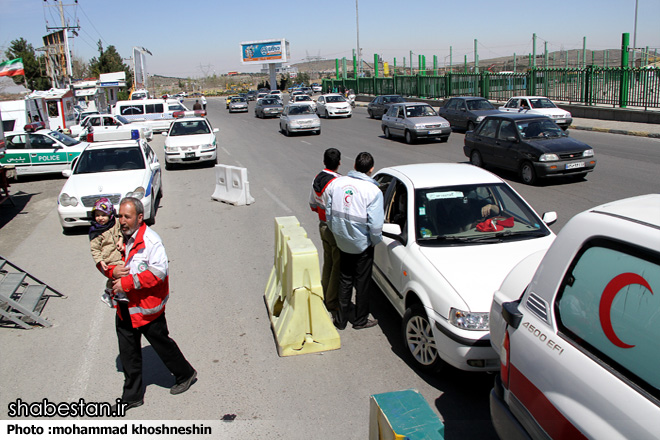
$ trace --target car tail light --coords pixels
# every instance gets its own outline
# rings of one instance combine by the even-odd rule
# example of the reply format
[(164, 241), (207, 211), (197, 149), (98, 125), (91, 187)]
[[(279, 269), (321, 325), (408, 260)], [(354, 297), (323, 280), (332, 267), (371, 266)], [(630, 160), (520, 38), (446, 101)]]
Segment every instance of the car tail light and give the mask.
[(500, 371), (502, 383), (505, 388), (509, 389), (509, 376), (510, 354), (510, 342), (508, 328), (505, 332), (504, 340), (502, 346), (500, 355), (501, 363)]
[(94, 137), (93, 132), (89, 132), (86, 137), (86, 141), (90, 143), (94, 142)]

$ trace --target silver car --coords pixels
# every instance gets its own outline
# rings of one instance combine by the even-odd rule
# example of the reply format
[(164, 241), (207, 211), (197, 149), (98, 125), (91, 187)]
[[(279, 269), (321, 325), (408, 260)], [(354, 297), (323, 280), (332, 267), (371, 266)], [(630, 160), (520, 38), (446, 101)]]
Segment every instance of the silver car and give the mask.
[(281, 115), (279, 124), (281, 132), (288, 136), (295, 132), (311, 132), (317, 135), (321, 133), (321, 124), (319, 118), (309, 104), (288, 104)]
[(446, 142), (451, 134), (451, 128), (449, 122), (445, 119), (439, 116), (431, 106), (422, 102), (408, 102), (391, 105), (387, 113), (382, 116), (381, 127), (385, 137), (389, 139), (393, 136), (400, 136), (405, 138), (406, 143), (410, 144), (414, 143), (417, 139), (430, 139), (439, 138), (441, 142)]
[(228, 108), (230, 113), (235, 112), (247, 112), (248, 110), (248, 104), (245, 98), (241, 97), (235, 97), (237, 98), (232, 98), (229, 104)]
[(263, 98), (257, 100), (254, 112), (255, 112), (255, 117), (263, 118), (270, 117), (276, 117), (282, 115), (283, 107), (279, 100), (275, 98)]

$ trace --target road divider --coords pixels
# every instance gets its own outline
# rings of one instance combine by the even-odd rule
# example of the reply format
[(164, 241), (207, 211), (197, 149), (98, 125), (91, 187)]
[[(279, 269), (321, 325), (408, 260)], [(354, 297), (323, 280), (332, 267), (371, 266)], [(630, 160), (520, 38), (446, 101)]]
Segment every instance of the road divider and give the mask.
[(216, 184), (212, 199), (223, 202), (229, 203), (238, 206), (253, 204), (255, 200), (251, 195), (249, 189), (249, 182), (247, 176), (247, 169), (218, 163), (215, 167), (215, 176)]
[(305, 229), (301, 227), (295, 216), (275, 217), (274, 262), (264, 296), (276, 342), (279, 356), (288, 356), (340, 349), (340, 337), (334, 326), (323, 301), (323, 291), (320, 279), (320, 269), (317, 249), (307, 235)]

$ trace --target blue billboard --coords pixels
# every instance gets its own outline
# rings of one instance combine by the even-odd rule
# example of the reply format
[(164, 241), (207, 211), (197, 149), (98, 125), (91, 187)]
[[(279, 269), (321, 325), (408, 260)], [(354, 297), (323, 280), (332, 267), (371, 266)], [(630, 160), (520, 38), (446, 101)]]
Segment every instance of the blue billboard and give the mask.
[(269, 40), (246, 42), (241, 43), (241, 62), (245, 64), (282, 63), (287, 62), (288, 56), (288, 42), (282, 38), (278, 40)]

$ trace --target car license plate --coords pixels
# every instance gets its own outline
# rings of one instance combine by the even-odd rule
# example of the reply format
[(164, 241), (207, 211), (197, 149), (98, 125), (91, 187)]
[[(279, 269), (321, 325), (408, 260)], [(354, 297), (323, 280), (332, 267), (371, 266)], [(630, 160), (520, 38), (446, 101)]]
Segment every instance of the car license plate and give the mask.
[(585, 167), (585, 162), (576, 162), (574, 163), (570, 163), (565, 165), (565, 169), (575, 169)]
[(185, 158), (193, 158), (195, 157), (195, 153), (193, 152), (188, 152), (186, 153), (185, 154)]
[(564, 123), (567, 121), (564, 119), (558, 119), (554, 122), (558, 124)]
[(431, 130), (427, 133), (430, 135), (436, 134), (440, 134), (441, 132), (441, 130)]

